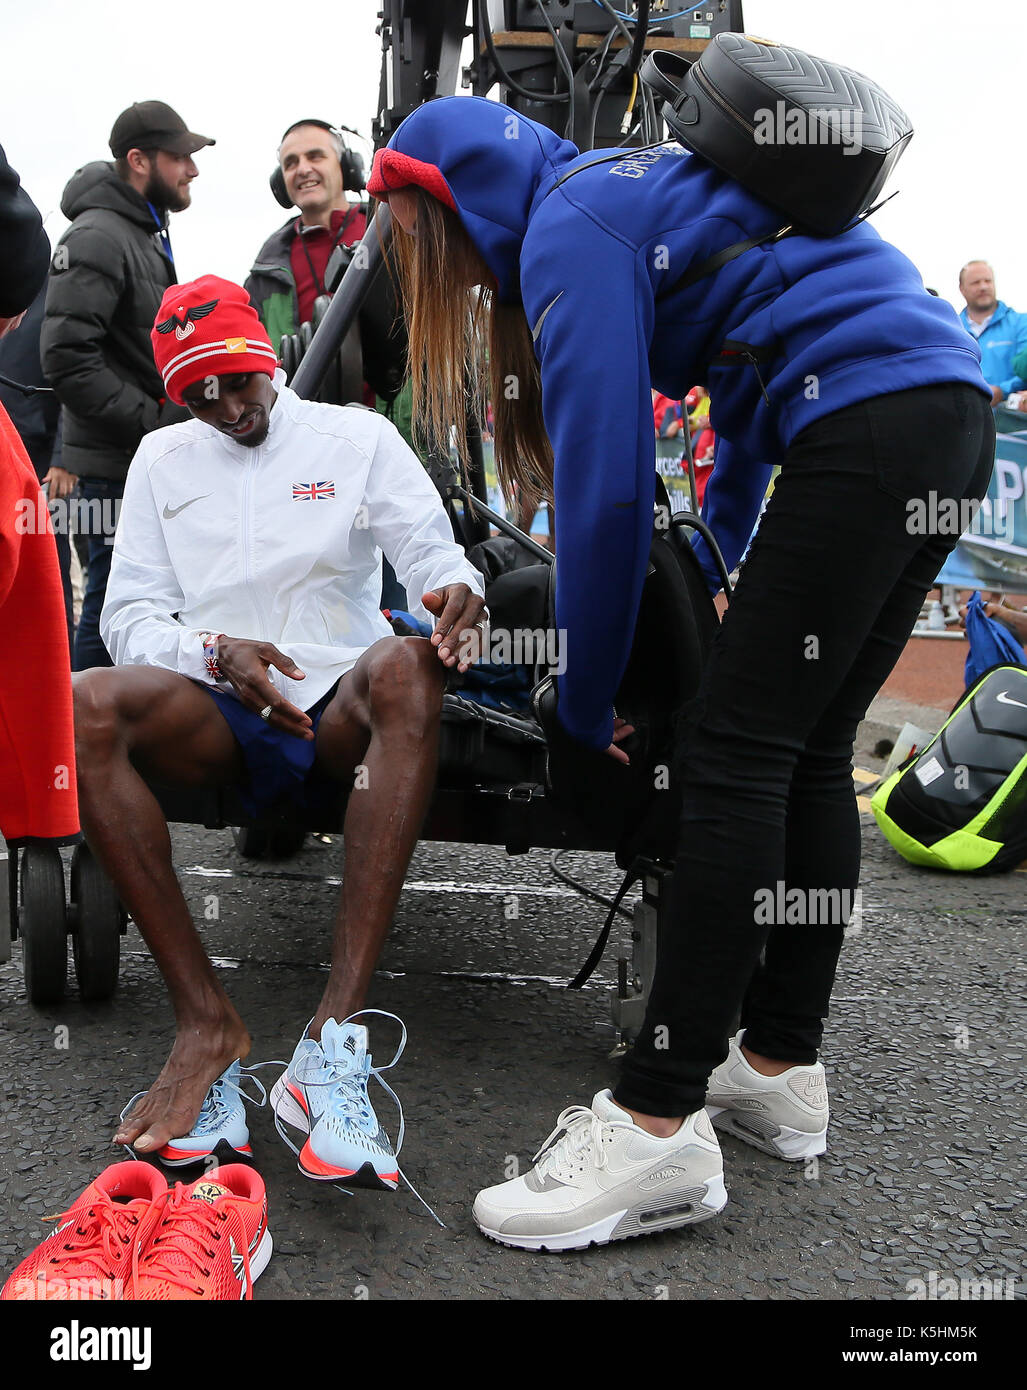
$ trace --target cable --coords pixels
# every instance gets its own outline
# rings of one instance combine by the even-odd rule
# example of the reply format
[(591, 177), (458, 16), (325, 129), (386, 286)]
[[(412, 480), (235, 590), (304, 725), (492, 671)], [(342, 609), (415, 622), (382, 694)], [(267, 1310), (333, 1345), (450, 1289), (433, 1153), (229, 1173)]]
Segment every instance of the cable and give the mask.
[(634, 48), (635, 38), (628, 30), (622, 16), (615, 11), (609, 0), (594, 0), (594, 2), (602, 8), (617, 22), (617, 26), (625, 39), (632, 48)]
[(507, 73), (500, 60), (494, 44), (491, 28), (488, 20), (486, 4), (482, 3), (477, 7), (481, 22), (482, 36), (499, 81), (511, 90), (525, 98), (545, 104), (554, 104), (564, 101), (564, 95), (557, 93), (550, 94), (525, 88)]
[(13, 380), (0, 373), (0, 383), (14, 389), (27, 396), (39, 394), (55, 394), (55, 389), (47, 386), (33, 386), (24, 384)]
[(636, 6), (636, 31), (629, 61), (629, 68), (633, 73), (637, 73), (643, 56), (645, 42), (648, 32), (650, 0), (639, 0)]
[[(635, 33), (631, 35), (623, 22), (629, 18), (615, 10), (609, 0), (593, 0), (596, 4), (614, 18), (625, 38), (631, 45), (626, 69), (632, 74), (633, 82), (631, 97), (622, 122), (622, 133), (629, 122), (637, 88), (637, 74), (641, 64), (650, 19), (650, 0), (638, 0), (634, 19)], [(649, 144), (655, 141), (659, 126), (655, 114), (655, 107), (647, 91), (643, 93), (643, 117), (644, 143)]]
[(591, 107), (590, 118), (589, 149), (594, 149), (598, 122), (599, 113), (602, 102), (608, 94), (608, 90), (604, 87), (598, 93)]
[[(627, 23), (638, 23), (637, 17), (628, 15), (617, 11), (613, 11), (609, 4), (604, 4), (604, 0), (593, 0), (594, 3), (608, 10)], [(681, 18), (690, 13), (691, 9), (686, 9), (667, 15), (652, 16), (660, 24), (674, 19)]]
[(562, 67), (568, 83), (569, 112), (564, 137), (573, 140), (575, 116), (575, 78), (573, 68), (559, 37), (558, 33), (544, 7), (544, 0), (536, 0), (537, 7), (551, 35), (556, 56)]
[(605, 66), (613, 39), (616, 33), (615, 29), (611, 28), (608, 32), (602, 48), (596, 56), (597, 72), (589, 84), (589, 90), (593, 91), (605, 75), (606, 71)]
[(718, 544), (706, 523), (698, 516), (688, 512), (674, 514), (671, 519), (671, 526), (695, 530), (704, 539), (718, 569), (726, 600), (730, 602), (732, 591), (730, 576)]
[(664, 138), (662, 130), (662, 120), (658, 115), (654, 96), (650, 87), (644, 87), (644, 104), (647, 115), (645, 123), (645, 143), (650, 144), (660, 143)]
[(557, 866), (558, 859), (572, 851), (566, 850), (554, 850), (550, 859), (550, 870), (557, 878), (581, 894), (609, 908), (613, 908), (620, 915), (633, 921), (633, 914), (628, 910), (619, 906), (619, 899), (612, 899), (580, 883), (562, 871)]

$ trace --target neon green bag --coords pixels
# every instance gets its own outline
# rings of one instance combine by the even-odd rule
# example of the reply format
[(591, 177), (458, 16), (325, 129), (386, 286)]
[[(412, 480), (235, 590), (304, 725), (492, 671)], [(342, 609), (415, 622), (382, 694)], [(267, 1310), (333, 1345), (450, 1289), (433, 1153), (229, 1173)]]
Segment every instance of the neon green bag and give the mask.
[(990, 668), (968, 688), (935, 738), (886, 779), (872, 797), (871, 806), (881, 831), (897, 851), (910, 863), (959, 872), (991, 872), (1011, 869), (1027, 858), (1027, 667), (1005, 664)]

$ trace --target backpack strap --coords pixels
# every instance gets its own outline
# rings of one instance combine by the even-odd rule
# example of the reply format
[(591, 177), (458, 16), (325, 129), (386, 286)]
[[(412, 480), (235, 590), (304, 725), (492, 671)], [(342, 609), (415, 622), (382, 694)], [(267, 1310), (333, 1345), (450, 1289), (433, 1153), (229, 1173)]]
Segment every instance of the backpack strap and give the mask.
[[(664, 298), (699, 281), (755, 247), (765, 244), (773, 244), (790, 235), (813, 235), (792, 224), (788, 224), (773, 232), (735, 243), (715, 254), (673, 283), (668, 289), (662, 291), (658, 298)], [(840, 236), (857, 226), (895, 196), (895, 192), (863, 211), (835, 235)]]
[(669, 288), (661, 291), (659, 298), (665, 298), (678, 291), (686, 288), (713, 273), (755, 247), (769, 243), (774, 243), (797, 231), (792, 224), (787, 224), (776, 231), (735, 243), (716, 253), (673, 283)]

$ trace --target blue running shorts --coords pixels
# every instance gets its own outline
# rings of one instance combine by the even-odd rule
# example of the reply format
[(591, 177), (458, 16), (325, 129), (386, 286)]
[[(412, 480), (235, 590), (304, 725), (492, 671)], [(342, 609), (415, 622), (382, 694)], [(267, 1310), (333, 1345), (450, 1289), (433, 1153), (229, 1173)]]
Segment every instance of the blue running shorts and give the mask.
[[(248, 812), (255, 817), (286, 802), (301, 807), (321, 799), (330, 787), (338, 787), (337, 783), (311, 775), (316, 753), (316, 740), (306, 740), (276, 728), (246, 707), (236, 697), (201, 682), (195, 682), (214, 700), (241, 748), (246, 774), (236, 788)], [(338, 680), (306, 713), (310, 716), (315, 734), (322, 714), (338, 689)]]

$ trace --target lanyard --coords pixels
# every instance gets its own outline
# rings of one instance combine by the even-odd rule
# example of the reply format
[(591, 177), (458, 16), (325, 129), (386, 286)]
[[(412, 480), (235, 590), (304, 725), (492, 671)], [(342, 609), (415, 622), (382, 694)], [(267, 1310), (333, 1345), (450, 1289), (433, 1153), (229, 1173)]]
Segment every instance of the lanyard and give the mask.
[(162, 246), (163, 252), (172, 265), (174, 265), (174, 260), (168, 230), (162, 225), (162, 220), (153, 204), (148, 201), (147, 205), (157, 225), (158, 230), (157, 234), (160, 240)]
[[(301, 247), (307, 260), (318, 297), (326, 292), (323, 280), (319, 278), (311, 257), (302, 228), (302, 219), (297, 219), (296, 233), (300, 240)], [(329, 250), (329, 258), (340, 243), (351, 220), (357, 210), (357, 207), (350, 207)]]

